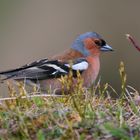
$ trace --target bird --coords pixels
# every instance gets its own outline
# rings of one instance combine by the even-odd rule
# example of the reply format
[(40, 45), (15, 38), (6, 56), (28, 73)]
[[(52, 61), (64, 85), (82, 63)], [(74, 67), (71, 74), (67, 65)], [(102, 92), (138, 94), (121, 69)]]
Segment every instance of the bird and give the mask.
[(88, 32), (81, 34), (75, 39), (70, 48), (63, 52), (54, 56), (47, 58), (42, 59), (22, 66), (18, 68), (0, 72), (0, 75), (6, 76), (3, 78), (1, 78), (1, 81), (5, 81), (11, 79), (15, 81), (23, 81), (28, 85), (38, 85), (41, 91), (46, 91), (46, 89), (49, 89), (59, 95), (62, 91), (62, 83), (60, 79), (63, 77), (68, 76), (72, 71), (72, 76), (74, 80), (74, 84), (76, 84), (77, 80), (77, 73), (79, 72), (83, 81), (83, 87), (88, 88), (94, 83), (98, 75), (100, 68), (100, 56), (101, 52), (113, 51), (112, 47), (108, 45), (104, 39), (103, 40), (102, 36), (95, 32)]

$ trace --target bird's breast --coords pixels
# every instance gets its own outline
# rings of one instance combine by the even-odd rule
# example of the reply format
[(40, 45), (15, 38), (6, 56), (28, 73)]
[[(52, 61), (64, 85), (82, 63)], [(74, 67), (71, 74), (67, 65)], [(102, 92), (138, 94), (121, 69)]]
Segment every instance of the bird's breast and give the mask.
[(84, 86), (86, 87), (90, 87), (93, 82), (95, 82), (95, 81), (97, 77), (99, 72), (100, 66), (99, 56), (96, 56), (92, 57), (94, 56), (89, 56), (88, 58), (87, 56), (87, 60), (89, 64), (89, 65), (88, 69), (83, 73), (84, 82)]

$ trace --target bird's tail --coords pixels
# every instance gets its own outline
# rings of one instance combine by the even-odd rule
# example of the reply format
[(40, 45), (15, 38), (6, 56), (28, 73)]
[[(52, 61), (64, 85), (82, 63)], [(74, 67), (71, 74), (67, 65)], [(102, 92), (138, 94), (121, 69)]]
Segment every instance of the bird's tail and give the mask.
[(17, 72), (17, 69), (11, 69), (13, 70), (1, 71), (0, 74), (0, 83), (2, 83), (6, 80), (10, 79), (10, 78), (14, 77)]
[(14, 69), (3, 71), (0, 72), (0, 75), (7, 75), (15, 73), (20, 70), (19, 69), (18, 67), (18, 69)]

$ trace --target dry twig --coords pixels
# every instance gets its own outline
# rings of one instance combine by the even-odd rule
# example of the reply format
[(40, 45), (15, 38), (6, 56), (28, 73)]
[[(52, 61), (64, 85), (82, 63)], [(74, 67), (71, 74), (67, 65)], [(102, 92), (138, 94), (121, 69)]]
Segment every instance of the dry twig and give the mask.
[(140, 50), (140, 45), (138, 45), (138, 44), (134, 38), (129, 34), (126, 34), (126, 37), (132, 44), (139, 52)]

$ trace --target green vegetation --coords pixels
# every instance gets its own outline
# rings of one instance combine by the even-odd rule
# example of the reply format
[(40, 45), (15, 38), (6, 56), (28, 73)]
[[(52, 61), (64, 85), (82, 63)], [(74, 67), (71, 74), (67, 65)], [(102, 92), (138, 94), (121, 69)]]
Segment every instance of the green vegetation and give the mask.
[[(49, 139), (74, 140), (116, 140), (140, 140), (140, 97), (137, 91), (132, 87), (127, 85), (125, 72), (124, 68), (124, 64), (121, 62), (119, 70), (122, 84), (121, 85), (121, 94), (117, 93), (109, 84), (101, 85), (99, 81), (96, 86), (88, 90), (81, 87), (82, 81), (79, 74), (78, 77), (79, 80), (73, 91), (67, 95), (59, 96), (57, 97), (52, 95), (47, 97), (43, 96), (35, 96), (35, 94), (31, 97), (27, 96), (26, 90), (24, 88), (22, 84), (18, 84), (18, 92), (9, 83), (8, 87), (9, 87), (10, 98), (3, 100), (1, 98), (0, 107), (0, 140), (29, 140), (44, 140)], [(72, 84), (72, 79), (70, 74), (69, 80), (64, 78), (61, 79), (63, 84), (68, 84), (68, 89)], [(111, 96), (115, 94), (117, 97), (116, 99)]]

